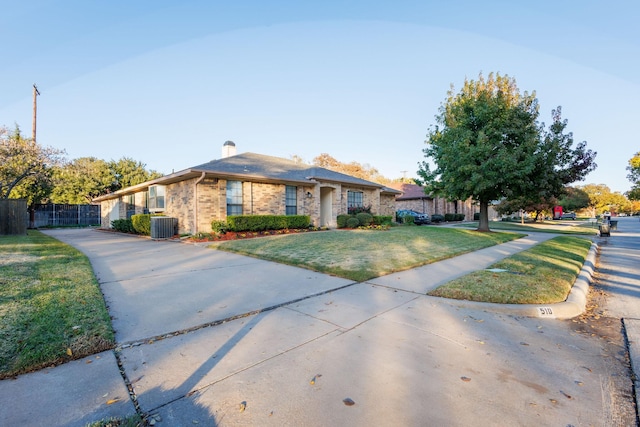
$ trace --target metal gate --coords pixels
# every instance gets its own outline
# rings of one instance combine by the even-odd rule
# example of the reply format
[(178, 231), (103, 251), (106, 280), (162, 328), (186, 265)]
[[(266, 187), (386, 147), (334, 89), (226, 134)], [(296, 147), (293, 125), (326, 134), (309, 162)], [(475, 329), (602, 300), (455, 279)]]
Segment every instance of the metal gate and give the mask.
[(101, 223), (100, 205), (56, 204), (41, 204), (35, 206), (34, 227), (59, 226), (99, 226)]

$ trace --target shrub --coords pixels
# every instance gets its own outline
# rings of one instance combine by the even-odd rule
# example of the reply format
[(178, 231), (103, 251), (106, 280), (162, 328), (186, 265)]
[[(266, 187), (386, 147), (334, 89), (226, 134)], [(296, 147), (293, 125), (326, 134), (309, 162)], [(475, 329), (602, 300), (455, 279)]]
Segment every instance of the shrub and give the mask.
[(213, 233), (220, 235), (220, 234), (224, 234), (229, 230), (229, 226), (228, 225), (225, 221), (217, 220), (213, 220), (211, 224), (212, 229)]
[(347, 222), (350, 218), (354, 217), (353, 216), (345, 214), (342, 214), (337, 216), (337, 227), (339, 228), (343, 228), (347, 227)]
[(373, 217), (374, 216), (369, 213), (365, 212), (358, 212), (360, 213), (356, 214), (356, 218), (358, 221), (360, 226), (369, 226), (373, 221)]
[(376, 225), (391, 225), (393, 221), (393, 216), (389, 215), (390, 216), (378, 215), (374, 215), (373, 218), (373, 224)]
[(310, 217), (307, 215), (232, 215), (227, 218), (228, 229), (235, 232), (248, 231), (262, 231), (267, 230), (292, 229), (308, 228), (310, 224)]
[(131, 216), (131, 221), (133, 229), (136, 233), (149, 236), (150, 235), (151, 221), (150, 222), (151, 214), (137, 214)]
[(347, 225), (346, 223), (347, 228), (357, 228), (360, 224), (359, 220), (355, 217), (350, 217), (347, 221)]
[(432, 222), (437, 223), (443, 222), (445, 219), (443, 215), (437, 214), (435, 214), (431, 216), (431, 218)]
[(415, 218), (411, 215), (403, 215), (405, 216), (401, 217), (401, 221), (403, 224), (410, 225), (414, 225), (415, 223)]
[(465, 217), (465, 215), (461, 213), (448, 213), (444, 215), (444, 220), (447, 221), (463, 221)]
[(113, 229), (120, 232), (129, 233), (135, 233), (132, 223), (131, 219), (118, 219), (116, 220), (111, 221), (111, 225)]
[(475, 212), (473, 217), (474, 221), (479, 221), (480, 217), (480, 213), (479, 212)]

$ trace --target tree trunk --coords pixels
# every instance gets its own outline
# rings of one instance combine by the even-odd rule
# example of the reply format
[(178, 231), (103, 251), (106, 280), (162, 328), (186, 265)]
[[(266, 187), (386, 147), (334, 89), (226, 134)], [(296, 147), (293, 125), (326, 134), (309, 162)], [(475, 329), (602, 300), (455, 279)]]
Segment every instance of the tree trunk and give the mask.
[(35, 229), (35, 209), (34, 207), (30, 207), (28, 210), (29, 214), (29, 229)]
[(486, 201), (480, 201), (479, 223), (477, 231), (482, 231), (486, 232), (490, 231), (489, 227), (488, 214), (488, 202)]

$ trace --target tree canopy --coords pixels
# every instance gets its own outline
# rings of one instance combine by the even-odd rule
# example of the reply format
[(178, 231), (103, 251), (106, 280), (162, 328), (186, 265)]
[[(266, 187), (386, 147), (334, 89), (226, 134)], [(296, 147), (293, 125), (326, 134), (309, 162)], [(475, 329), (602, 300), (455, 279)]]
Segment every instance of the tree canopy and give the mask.
[(622, 194), (618, 192), (611, 192), (610, 188), (604, 184), (587, 184), (585, 185), (576, 187), (583, 191), (588, 195), (589, 201), (588, 207), (591, 211), (591, 215), (595, 216), (607, 211), (614, 212), (618, 212), (632, 209), (630, 208), (628, 199)]
[(436, 164), (432, 171), (429, 161), (423, 161), (418, 172), (427, 192), (433, 192), (447, 198), (464, 200), (471, 197), (480, 203), (479, 231), (489, 231), (488, 206), (492, 201), (507, 200), (515, 207), (548, 203), (561, 195), (566, 185), (582, 178), (596, 166), (593, 161), (596, 153), (586, 149), (586, 143), (580, 143), (574, 150), (572, 133), (565, 133), (567, 122), (562, 120), (560, 107), (553, 111), (553, 121), (548, 131), (538, 122), (539, 108), (535, 93), (520, 92), (513, 78), (492, 73), (485, 79), (481, 73), (478, 80), (466, 80), (461, 90), (457, 94), (452, 87), (436, 118), (436, 126), (431, 128), (427, 136), (425, 156)]
[(64, 151), (49, 147), (41, 146), (31, 139), (23, 137), (17, 124), (12, 133), (5, 127), (0, 127), (0, 198), (26, 198), (30, 206), (47, 197), (52, 185), (51, 180), (52, 168), (60, 163), (63, 158)]
[(116, 190), (139, 184), (162, 176), (162, 174), (156, 171), (146, 169), (146, 164), (127, 157), (123, 157), (119, 160), (109, 162), (109, 167), (114, 179), (114, 186), (111, 190)]
[(108, 193), (114, 185), (115, 179), (111, 172), (109, 165), (106, 161), (92, 157), (81, 157), (73, 160), (61, 167), (57, 168), (54, 173), (54, 178), (55, 186), (51, 194), (50, 199), (52, 203), (71, 204), (85, 204), (90, 203), (92, 199), (101, 195)]
[(627, 168), (629, 172), (628, 179), (633, 183), (632, 189), (628, 192), (627, 197), (631, 200), (640, 200), (640, 150), (629, 160)]
[(589, 197), (588, 193), (581, 189), (576, 187), (567, 187), (564, 194), (558, 201), (558, 205), (562, 206), (564, 211), (574, 212), (589, 207)]
[[(312, 162), (314, 165), (345, 174), (366, 180), (383, 184), (390, 182), (390, 180), (380, 174), (377, 169), (368, 164), (361, 164), (357, 162), (343, 163), (326, 153), (322, 153), (314, 158)], [(300, 159), (297, 155), (294, 157)]]
[(90, 203), (93, 198), (124, 188), (145, 182), (161, 176), (158, 172), (146, 170), (146, 164), (124, 157), (117, 161), (112, 160), (108, 162), (94, 157), (84, 157), (75, 159), (61, 167), (57, 168), (54, 173), (54, 179), (55, 185), (51, 194), (51, 202), (56, 203), (62, 203), (79, 204)]

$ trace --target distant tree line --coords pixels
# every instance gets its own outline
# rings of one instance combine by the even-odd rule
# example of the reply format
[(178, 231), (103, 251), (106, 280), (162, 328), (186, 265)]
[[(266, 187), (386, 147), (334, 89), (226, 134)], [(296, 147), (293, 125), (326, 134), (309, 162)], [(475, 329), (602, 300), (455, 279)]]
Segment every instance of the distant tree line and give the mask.
[(21, 133), (20, 129), (17, 125), (12, 131), (5, 127), (0, 127), (0, 198), (22, 198), (27, 200), (29, 206), (42, 203), (79, 204), (90, 203), (93, 198), (162, 176), (159, 172), (147, 169), (144, 163), (125, 157), (118, 160), (105, 161), (94, 157), (86, 157), (70, 160), (66, 159), (64, 150), (39, 145), (30, 138), (25, 138)]

